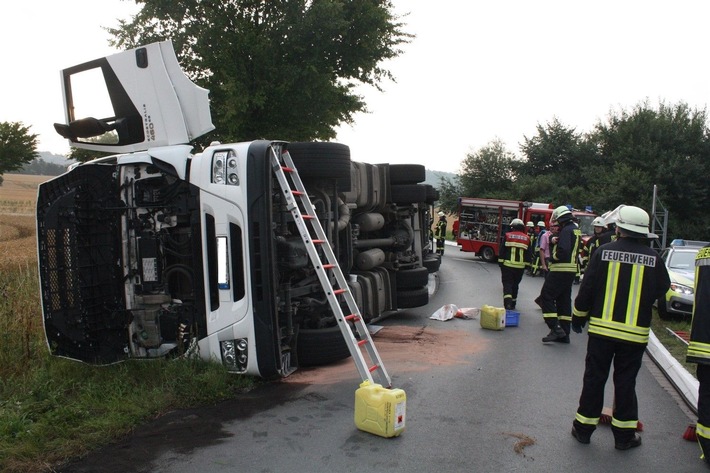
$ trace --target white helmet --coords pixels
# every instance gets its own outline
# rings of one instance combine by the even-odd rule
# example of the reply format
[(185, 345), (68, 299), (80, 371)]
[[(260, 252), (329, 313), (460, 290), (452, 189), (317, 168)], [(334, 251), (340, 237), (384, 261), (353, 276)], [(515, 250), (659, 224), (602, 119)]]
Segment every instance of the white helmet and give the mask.
[(511, 227), (524, 227), (525, 225), (521, 219), (517, 218), (516, 218), (512, 220), (510, 224)]
[(532, 221), (528, 221), (526, 224), (526, 227), (530, 227), (530, 228), (534, 227), (534, 223)]
[(646, 238), (650, 237), (648, 228), (649, 224), (649, 217), (648, 213), (639, 207), (631, 206), (620, 206), (616, 223), (616, 226), (632, 234), (631, 236), (637, 236)]
[(605, 223), (603, 218), (601, 217), (597, 217), (593, 220), (592, 225), (595, 227), (606, 227), (606, 223)]
[(439, 217), (444, 217), (445, 215), (446, 214), (442, 211), (439, 211), (438, 214)]
[(544, 221), (539, 221), (537, 224), (537, 226), (541, 228), (545, 228), (545, 226), (546, 226)]
[(563, 206), (559, 206), (553, 210), (552, 216), (551, 216), (553, 220), (557, 220), (558, 222), (562, 223), (572, 218), (572, 214), (570, 210), (567, 206), (561, 205)]

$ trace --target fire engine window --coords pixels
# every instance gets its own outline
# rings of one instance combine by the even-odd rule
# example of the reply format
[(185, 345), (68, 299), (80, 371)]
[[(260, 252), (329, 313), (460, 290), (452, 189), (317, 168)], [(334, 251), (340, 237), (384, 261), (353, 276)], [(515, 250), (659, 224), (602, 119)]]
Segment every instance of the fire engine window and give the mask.
[(232, 266), (233, 292), (234, 302), (243, 299), (245, 295), (245, 273), (243, 251), (243, 246), (242, 229), (236, 224), (230, 222), (230, 232), (231, 250)]

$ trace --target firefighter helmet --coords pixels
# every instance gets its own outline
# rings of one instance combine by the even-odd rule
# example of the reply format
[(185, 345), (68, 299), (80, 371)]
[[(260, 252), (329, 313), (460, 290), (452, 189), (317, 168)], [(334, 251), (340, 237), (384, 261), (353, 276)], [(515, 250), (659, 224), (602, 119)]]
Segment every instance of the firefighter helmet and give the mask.
[(546, 226), (544, 221), (539, 221), (537, 224), (537, 226), (541, 228), (545, 228)]
[(526, 227), (532, 228), (534, 227), (534, 223), (532, 221), (528, 221), (526, 224)]
[(606, 227), (606, 223), (605, 223), (603, 218), (601, 217), (597, 217), (593, 220), (592, 225), (595, 227)]
[(559, 223), (563, 223), (569, 220), (573, 217), (570, 210), (567, 206), (561, 205), (563, 206), (559, 206), (553, 210), (552, 217), (553, 220), (557, 220)]
[(516, 228), (514, 227), (519, 227), (524, 228), (525, 226), (524, 222), (520, 219), (518, 218), (516, 218), (511, 221), (510, 226)]
[(649, 217), (648, 213), (639, 207), (631, 206), (621, 206), (618, 212), (618, 216), (616, 221), (616, 225), (631, 235), (628, 236), (641, 237), (646, 238), (650, 237), (648, 229), (649, 223)]
[(446, 214), (442, 211), (439, 211), (438, 214), (439, 217), (444, 217), (445, 215)]

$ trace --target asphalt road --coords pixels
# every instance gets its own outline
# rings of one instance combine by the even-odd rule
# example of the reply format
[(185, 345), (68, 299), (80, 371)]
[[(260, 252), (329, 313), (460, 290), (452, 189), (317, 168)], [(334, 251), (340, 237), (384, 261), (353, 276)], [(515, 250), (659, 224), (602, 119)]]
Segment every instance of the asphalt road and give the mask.
[(484, 304), (503, 305), (499, 268), (448, 246), (441, 268), (439, 289), (426, 307), (399, 313), (379, 323), (387, 330), (416, 330), (420, 335), (402, 343), (400, 357), (382, 355), (395, 387), (404, 389), (407, 395), (406, 431), (399, 437), (386, 439), (358, 430), (353, 423), (354, 393), (360, 381), (351, 360), (332, 368), (315, 370), (301, 381), (274, 382), (212, 408), (173, 412), (135, 431), (134, 435), (65, 467), (62, 472), (201, 472), (367, 472), (383, 470), (401, 472), (640, 472), (685, 472), (706, 471), (699, 458), (698, 445), (681, 438), (688, 424), (694, 420), (649, 358), (645, 361), (637, 380), (640, 418), (644, 425), (642, 446), (628, 451), (615, 451), (610, 426), (600, 425), (589, 445), (581, 445), (569, 435), (581, 387), (587, 336), (574, 334), (570, 345), (544, 344), (540, 340), (548, 331), (533, 300), (539, 292), (543, 279), (524, 277), (518, 304), (521, 314), (520, 326), (498, 331), (481, 330), (478, 319), (437, 321), (428, 317), (446, 302), (462, 307), (480, 307)]

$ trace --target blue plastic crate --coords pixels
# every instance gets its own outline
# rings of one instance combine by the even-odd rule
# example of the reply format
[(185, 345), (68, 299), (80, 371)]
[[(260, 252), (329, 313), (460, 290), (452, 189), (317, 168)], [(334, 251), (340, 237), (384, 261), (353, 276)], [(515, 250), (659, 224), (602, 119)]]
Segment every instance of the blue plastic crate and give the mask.
[(511, 310), (506, 310), (506, 327), (515, 327), (519, 325), (520, 312), (519, 311)]

